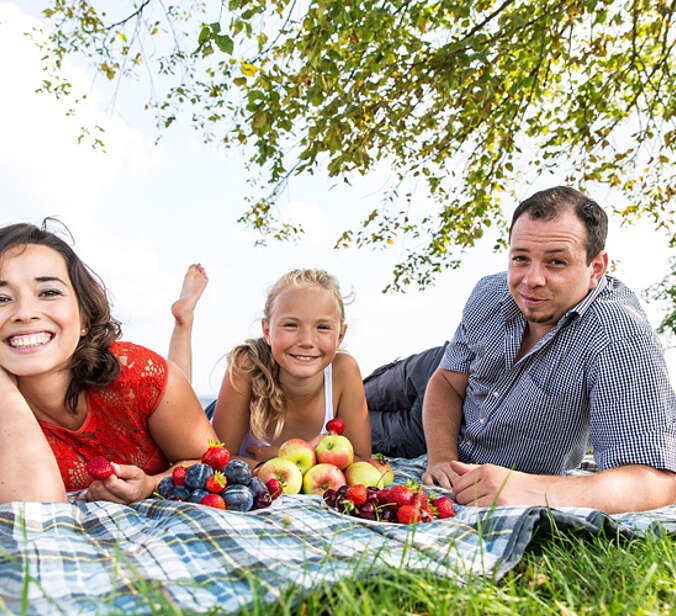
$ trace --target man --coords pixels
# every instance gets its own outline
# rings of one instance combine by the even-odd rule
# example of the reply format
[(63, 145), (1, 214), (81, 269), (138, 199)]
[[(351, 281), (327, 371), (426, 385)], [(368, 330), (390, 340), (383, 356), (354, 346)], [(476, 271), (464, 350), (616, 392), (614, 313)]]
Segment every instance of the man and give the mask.
[[(474, 289), (464, 309), (463, 318), (425, 392), (422, 417), (429, 462), (422, 480), (451, 488), (458, 503), (482, 505), (503, 504), (594, 507), (608, 512), (651, 509), (676, 502), (676, 399), (671, 387), (661, 348), (634, 294), (619, 281), (604, 274), (609, 260), (604, 248), (608, 218), (597, 204), (571, 188), (559, 187), (537, 193), (519, 205), (512, 218), (508, 272), (483, 278)], [(577, 466), (591, 441), (599, 472), (588, 476), (564, 476), (565, 471)]]

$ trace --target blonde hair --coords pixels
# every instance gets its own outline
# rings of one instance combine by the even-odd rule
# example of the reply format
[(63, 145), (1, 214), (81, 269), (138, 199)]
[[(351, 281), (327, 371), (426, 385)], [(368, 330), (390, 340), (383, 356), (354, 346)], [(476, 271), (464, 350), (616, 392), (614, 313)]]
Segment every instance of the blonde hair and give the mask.
[[(234, 378), (244, 374), (249, 375), (251, 386), (250, 417), (250, 427), (254, 436), (261, 441), (270, 441), (275, 439), (283, 428), (286, 417), (286, 403), (284, 393), (279, 384), (279, 367), (272, 355), (271, 349), (263, 337), (255, 339), (248, 339), (242, 344), (234, 348), (228, 355), (231, 382), (234, 386)], [(264, 308), (264, 318), (269, 321), (273, 312), (276, 299), (286, 290), (292, 288), (318, 287), (330, 292), (334, 297), (339, 307), (341, 328), (345, 319), (344, 301), (337, 280), (325, 271), (318, 269), (295, 269), (283, 275), (269, 290)]]

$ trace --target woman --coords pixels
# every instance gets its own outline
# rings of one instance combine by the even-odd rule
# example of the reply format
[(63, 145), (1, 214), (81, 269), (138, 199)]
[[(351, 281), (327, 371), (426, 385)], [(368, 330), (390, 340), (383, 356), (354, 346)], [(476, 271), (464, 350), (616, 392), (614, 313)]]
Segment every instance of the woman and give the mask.
[[(0, 501), (65, 501), (67, 490), (87, 488), (87, 498), (127, 503), (150, 496), (161, 478), (169, 474), (172, 462), (197, 460), (216, 436), (188, 382), (180, 370), (149, 349), (115, 340), (120, 336), (120, 325), (112, 318), (105, 290), (65, 241), (42, 228), (27, 224), (15, 224), (0, 229), (0, 463), (6, 472), (0, 474)], [(100, 455), (112, 460), (115, 473), (104, 480), (92, 480), (86, 470), (87, 461)]]

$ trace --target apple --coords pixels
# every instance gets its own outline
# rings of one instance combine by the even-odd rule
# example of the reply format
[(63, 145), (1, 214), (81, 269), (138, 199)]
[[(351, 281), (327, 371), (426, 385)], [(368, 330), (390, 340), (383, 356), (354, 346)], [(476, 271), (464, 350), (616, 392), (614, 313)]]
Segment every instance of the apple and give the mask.
[(300, 438), (291, 438), (282, 443), (278, 450), (278, 457), (289, 460), (295, 464), (303, 474), (316, 463), (316, 457), (315, 452), (312, 446), (304, 440)]
[(364, 461), (357, 461), (349, 465), (345, 470), (345, 476), (348, 486), (362, 484), (366, 486), (383, 487), (380, 483), (382, 478), (381, 472), (368, 462)]
[(341, 486), (346, 484), (346, 478), (342, 471), (335, 465), (326, 463), (319, 463), (308, 470), (303, 479), (303, 494), (322, 494), (328, 489), (336, 490)]
[(301, 490), (303, 479), (302, 474), (297, 466), (289, 460), (282, 458), (276, 457), (267, 461), (260, 469), (257, 476), (266, 484), (271, 479), (277, 479), (281, 485), (283, 494), (298, 494)]
[(324, 436), (315, 449), (316, 457), (318, 463), (326, 463), (333, 464), (340, 469), (344, 469), (352, 463), (354, 459), (354, 453), (352, 444), (347, 437), (333, 434)]
[(381, 488), (385, 486), (392, 485), (394, 477), (392, 469), (390, 464), (384, 456), (380, 453), (376, 453), (371, 457), (366, 459), (367, 462), (374, 466), (381, 474), (382, 480), (377, 487)]

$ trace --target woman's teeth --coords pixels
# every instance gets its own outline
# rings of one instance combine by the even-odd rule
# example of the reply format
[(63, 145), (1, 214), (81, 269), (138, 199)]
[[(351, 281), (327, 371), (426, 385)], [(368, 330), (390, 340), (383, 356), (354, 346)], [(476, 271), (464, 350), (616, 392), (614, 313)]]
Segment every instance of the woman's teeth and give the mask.
[(34, 346), (39, 346), (48, 343), (51, 338), (49, 333), (41, 333), (11, 337), (8, 341), (11, 347), (22, 348)]

